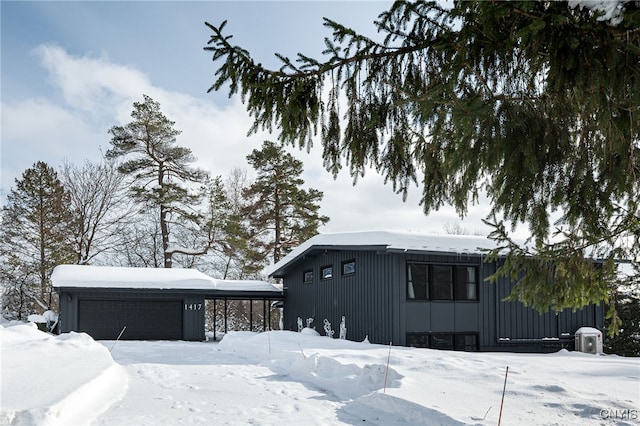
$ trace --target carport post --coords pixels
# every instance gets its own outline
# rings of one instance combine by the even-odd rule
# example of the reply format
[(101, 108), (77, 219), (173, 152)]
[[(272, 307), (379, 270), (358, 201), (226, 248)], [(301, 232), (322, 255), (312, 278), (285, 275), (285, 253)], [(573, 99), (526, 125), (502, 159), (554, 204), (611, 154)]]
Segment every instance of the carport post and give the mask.
[(227, 303), (227, 299), (225, 296), (224, 301), (224, 327), (225, 333), (226, 335), (228, 331), (227, 320), (227, 307), (228, 309)]
[(267, 317), (266, 304), (266, 300), (267, 299), (263, 298), (263, 331), (266, 331), (267, 329), (267, 325), (266, 327), (267, 321)]
[(253, 299), (251, 299), (249, 300), (250, 304), (250, 316), (249, 323), (250, 321), (249, 327), (249, 331), (253, 331)]
[(216, 335), (216, 319), (217, 317), (216, 312), (216, 308), (217, 300), (215, 299), (213, 299), (213, 340), (215, 341), (217, 340)]

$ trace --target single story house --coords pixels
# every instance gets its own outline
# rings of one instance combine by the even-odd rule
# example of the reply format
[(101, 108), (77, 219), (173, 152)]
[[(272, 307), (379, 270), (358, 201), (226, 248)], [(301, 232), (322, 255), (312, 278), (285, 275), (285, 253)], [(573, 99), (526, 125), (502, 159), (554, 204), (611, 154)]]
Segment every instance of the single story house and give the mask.
[(224, 300), (226, 305), (226, 300), (263, 300), (263, 311), (269, 314), (271, 310), (266, 308), (271, 301), (282, 300), (282, 290), (270, 283), (262, 281), (236, 281), (215, 279), (193, 269), (108, 267), (81, 265), (60, 265), (55, 268), (51, 277), (52, 283), (59, 296), (60, 310), (60, 332), (86, 332), (97, 340), (115, 340), (122, 332), (121, 339), (134, 340), (187, 340), (198, 341), (205, 340), (205, 300)]
[(392, 232), (356, 232), (317, 235), (296, 248), (267, 271), (270, 277), (283, 279), (284, 297), (284, 329), (297, 329), (299, 317), (305, 324), (308, 318), (321, 334), (325, 318), (336, 331), (344, 316), (348, 339), (358, 341), (366, 339), (374, 343), (472, 351), (549, 351), (572, 346), (575, 332), (582, 327), (604, 328), (604, 309), (602, 305), (590, 305), (576, 312), (569, 310), (541, 314), (519, 302), (507, 302), (503, 299), (509, 295), (515, 283), (504, 277), (494, 284), (485, 281), (498, 267), (498, 262), (485, 262), (483, 248), (493, 248), (495, 243), (483, 237), (450, 235), (432, 235)]

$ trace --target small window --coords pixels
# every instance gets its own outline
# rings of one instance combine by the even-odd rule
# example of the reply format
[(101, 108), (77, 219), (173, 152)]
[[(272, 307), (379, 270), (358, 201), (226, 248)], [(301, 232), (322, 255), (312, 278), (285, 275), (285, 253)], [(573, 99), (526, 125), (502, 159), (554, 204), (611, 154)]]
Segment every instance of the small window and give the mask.
[(351, 275), (355, 274), (356, 270), (356, 265), (355, 260), (349, 260), (351, 261), (346, 261), (342, 263), (342, 275)]
[(431, 343), (430, 347), (433, 349), (454, 350), (454, 334), (449, 334), (440, 333), (436, 334), (431, 334)]
[(478, 351), (478, 334), (457, 334), (455, 337), (455, 350), (460, 351), (464, 351), (473, 352)]
[(411, 263), (407, 265), (407, 300), (428, 300), (429, 297), (428, 292), (428, 265), (422, 264)]
[(308, 270), (303, 272), (303, 283), (312, 283), (313, 281), (313, 272), (312, 270)]
[(411, 333), (406, 333), (406, 344), (408, 347), (425, 348), (429, 348), (429, 333), (419, 332), (415, 332)]
[(323, 280), (330, 279), (333, 277), (333, 270), (332, 266), (326, 266), (321, 269), (321, 277)]

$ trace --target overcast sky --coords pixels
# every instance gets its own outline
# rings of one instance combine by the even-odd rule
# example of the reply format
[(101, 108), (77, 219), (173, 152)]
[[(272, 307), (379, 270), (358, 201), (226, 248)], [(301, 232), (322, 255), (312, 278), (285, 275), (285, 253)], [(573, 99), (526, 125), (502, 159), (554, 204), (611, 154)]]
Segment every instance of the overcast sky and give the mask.
[[(86, 160), (97, 161), (109, 147), (108, 129), (112, 126), (129, 123), (132, 104), (146, 94), (160, 103), (162, 111), (182, 132), (176, 143), (190, 148), (198, 159), (197, 165), (215, 175), (228, 176), (231, 168), (240, 167), (251, 171), (245, 157), (265, 140), (276, 140), (278, 136), (263, 133), (247, 136), (251, 121), (238, 96), (228, 100), (227, 93), (206, 93), (214, 80), (215, 67), (208, 52), (203, 51), (211, 35), (204, 21), (217, 25), (227, 19), (227, 32), (234, 35), (233, 41), (249, 50), (256, 59), (264, 64), (278, 66), (273, 53), (278, 52), (293, 58), (298, 51), (319, 58), (324, 37), (331, 34), (322, 26), (322, 17), (327, 17), (369, 34), (375, 31), (373, 20), (391, 3), (362, 1), (284, 2), (207, 1), (191, 2), (30, 2), (1, 1), (1, 188), (3, 201), (24, 170), (40, 160), (58, 168), (64, 159), (79, 165)], [(489, 232), (480, 220), (489, 212), (486, 205), (473, 207), (463, 222), (451, 207), (425, 216), (419, 203), (420, 188), (413, 188), (406, 203), (376, 173), (369, 173), (354, 186), (346, 170), (335, 180), (323, 167), (318, 142), (312, 152), (289, 150), (305, 164), (305, 185), (325, 192), (321, 212), (332, 219), (320, 232), (391, 230), (443, 233), (445, 225), (458, 223), (470, 232)]]

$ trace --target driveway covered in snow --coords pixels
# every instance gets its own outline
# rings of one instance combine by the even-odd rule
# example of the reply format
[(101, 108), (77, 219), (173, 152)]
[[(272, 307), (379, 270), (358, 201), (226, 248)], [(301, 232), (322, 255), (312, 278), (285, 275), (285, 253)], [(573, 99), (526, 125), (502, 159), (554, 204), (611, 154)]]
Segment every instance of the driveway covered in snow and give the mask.
[(1, 372), (0, 424), (31, 425), (172, 425), (176, 424), (337, 425), (341, 424), (396, 425), (430, 425), (497, 424), (507, 365), (509, 369), (501, 424), (561, 425), (609, 424), (636, 425), (640, 417), (640, 359), (592, 355), (562, 351), (552, 354), (470, 353), (383, 346), (317, 336), (310, 330), (300, 333), (281, 331), (263, 333), (231, 332), (219, 343), (151, 341), (96, 342), (83, 332), (52, 336), (27, 325), (0, 327)]

